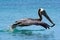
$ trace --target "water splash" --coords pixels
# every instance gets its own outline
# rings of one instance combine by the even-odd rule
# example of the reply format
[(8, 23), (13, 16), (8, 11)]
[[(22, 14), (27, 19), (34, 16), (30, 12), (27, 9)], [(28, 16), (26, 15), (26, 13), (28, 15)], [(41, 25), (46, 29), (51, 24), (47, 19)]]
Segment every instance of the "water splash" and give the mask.
[(23, 30), (14, 29), (14, 31), (12, 32), (9, 30), (0, 30), (0, 32), (3, 32), (14, 33), (26, 34), (31, 35), (35, 30), (35, 32), (40, 31), (44, 31), (46, 29), (34, 30), (25, 30), (27, 29)]

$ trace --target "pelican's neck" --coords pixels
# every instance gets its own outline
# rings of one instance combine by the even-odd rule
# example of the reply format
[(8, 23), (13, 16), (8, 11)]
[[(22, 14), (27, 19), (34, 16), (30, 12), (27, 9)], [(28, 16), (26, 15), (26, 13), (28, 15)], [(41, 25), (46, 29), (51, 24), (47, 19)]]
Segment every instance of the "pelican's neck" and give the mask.
[(42, 19), (42, 13), (41, 12), (45, 9), (40, 8), (38, 11), (39, 20), (41, 21)]

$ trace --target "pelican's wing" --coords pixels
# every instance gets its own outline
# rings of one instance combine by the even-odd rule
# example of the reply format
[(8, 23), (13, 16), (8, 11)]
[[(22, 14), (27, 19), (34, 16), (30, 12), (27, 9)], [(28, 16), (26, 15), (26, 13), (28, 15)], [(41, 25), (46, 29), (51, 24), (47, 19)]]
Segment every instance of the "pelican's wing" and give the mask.
[(40, 22), (40, 25), (44, 27), (46, 30), (47, 28), (50, 29), (49, 27), (51, 26), (49, 25), (48, 24), (44, 22)]

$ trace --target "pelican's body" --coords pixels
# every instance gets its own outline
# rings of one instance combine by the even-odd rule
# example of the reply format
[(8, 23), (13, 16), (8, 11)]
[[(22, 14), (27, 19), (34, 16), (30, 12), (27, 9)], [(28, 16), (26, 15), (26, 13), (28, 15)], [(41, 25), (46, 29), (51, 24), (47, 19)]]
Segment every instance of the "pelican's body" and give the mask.
[(37, 19), (25, 18), (27, 19), (22, 19), (15, 22), (16, 23), (12, 25), (12, 28), (15, 28), (17, 25), (21, 27), (33, 25), (40, 25), (47, 29), (48, 27), (48, 30), (50, 26), (46, 23), (42, 22), (38, 19)]
[(17, 24), (25, 26), (26, 24), (26, 26), (31, 25), (33, 25), (40, 22), (40, 21), (41, 20), (37, 19), (25, 18), (27, 19), (23, 19), (16, 21)]
[(40, 18), (39, 19), (35, 19), (29, 18), (23, 19), (16, 21), (13, 25), (12, 23), (11, 29), (17, 28), (16, 27), (17, 25), (21, 27), (33, 25), (40, 25), (45, 28), (46, 28), (46, 29), (50, 27), (47, 23), (41, 22), (42, 18), (42, 14), (43, 15), (53, 24), (52, 27), (55, 25), (46, 13), (44, 9), (39, 9), (38, 12), (38, 14)]

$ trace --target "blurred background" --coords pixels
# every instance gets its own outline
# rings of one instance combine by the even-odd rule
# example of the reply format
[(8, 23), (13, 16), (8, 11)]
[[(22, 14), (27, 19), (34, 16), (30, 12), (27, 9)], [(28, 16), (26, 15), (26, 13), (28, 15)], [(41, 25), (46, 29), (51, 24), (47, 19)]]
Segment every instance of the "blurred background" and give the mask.
[[(60, 3), (60, 0), (0, 0), (0, 40), (60, 40), (60, 34), (59, 36), (60, 32), (60, 29), (59, 31), (60, 25), (60, 17), (59, 19), (60, 15), (59, 12), (60, 14), (60, 5), (59, 7)], [(8, 30), (11, 24), (15, 23), (16, 20), (19, 20), (23, 18), (39, 18), (38, 13), (38, 9), (41, 8), (45, 9), (47, 13), (52, 20), (56, 25), (50, 29), (48, 30), (41, 31), (37, 32), (38, 31), (33, 32), (32, 30), (33, 34), (34, 35), (25, 35), (18, 33), (5, 32), (4, 29), (5, 30)], [(39, 26), (35, 27), (37, 26), (33, 25), (29, 27), (17, 28), (20, 29), (28, 29), (33, 30), (31, 29), (35, 30), (40, 29), (38, 30), (45, 29), (43, 27)], [(49, 25), (53, 25), (43, 16), (43, 20), (41, 20), (49, 24)], [(3, 30), (4, 31), (4, 32), (2, 32)], [(35, 34), (36, 33), (38, 34)], [(4, 38), (4, 36), (5, 36), (5, 37)]]

